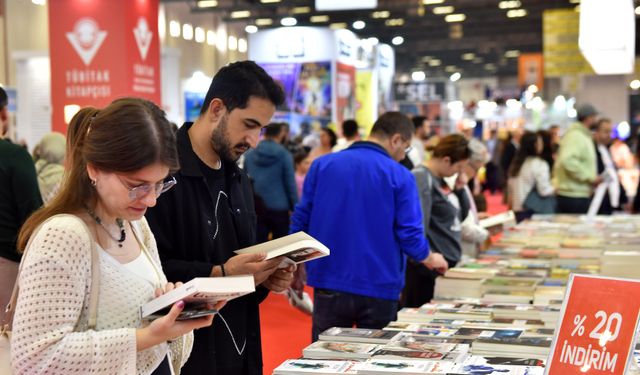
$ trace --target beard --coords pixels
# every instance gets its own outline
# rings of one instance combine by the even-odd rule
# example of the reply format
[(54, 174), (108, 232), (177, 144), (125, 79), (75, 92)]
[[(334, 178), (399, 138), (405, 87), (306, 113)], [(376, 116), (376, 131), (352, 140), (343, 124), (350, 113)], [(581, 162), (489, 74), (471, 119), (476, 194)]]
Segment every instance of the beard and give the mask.
[(224, 116), (216, 128), (212, 131), (210, 142), (213, 149), (218, 155), (222, 161), (229, 162), (236, 162), (244, 152), (245, 152), (251, 147), (247, 142), (242, 142), (232, 146), (228, 131), (228, 120), (227, 116)]

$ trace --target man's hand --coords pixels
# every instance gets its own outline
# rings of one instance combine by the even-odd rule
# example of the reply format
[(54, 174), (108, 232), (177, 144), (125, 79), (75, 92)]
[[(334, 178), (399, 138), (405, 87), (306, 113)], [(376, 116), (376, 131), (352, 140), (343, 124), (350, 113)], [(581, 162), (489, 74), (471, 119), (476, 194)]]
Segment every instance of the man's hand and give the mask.
[(242, 254), (236, 255), (229, 259), (224, 265), (225, 273), (227, 276), (234, 275), (253, 274), (256, 285), (260, 284), (266, 280), (277, 268), (282, 261), (281, 257), (274, 258), (269, 260), (265, 260), (266, 254), (260, 253), (256, 254)]
[(274, 292), (279, 293), (283, 292), (289, 288), (293, 280), (294, 272), (296, 269), (296, 265), (290, 265), (285, 268), (279, 268), (274, 272), (263, 282), (263, 286)]
[(593, 180), (592, 185), (594, 188), (601, 184), (604, 180), (602, 176), (600, 175), (598, 175), (594, 181)]
[(422, 264), (428, 268), (436, 271), (441, 274), (444, 274), (448, 268), (448, 264), (444, 257), (439, 253), (431, 252), (427, 258), (422, 261)]

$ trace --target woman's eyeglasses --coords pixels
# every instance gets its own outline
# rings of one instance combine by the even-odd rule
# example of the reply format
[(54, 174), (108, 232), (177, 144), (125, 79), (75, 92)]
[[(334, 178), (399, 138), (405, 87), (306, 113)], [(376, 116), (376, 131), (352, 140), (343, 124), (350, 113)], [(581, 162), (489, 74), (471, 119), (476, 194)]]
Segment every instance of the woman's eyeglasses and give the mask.
[(156, 198), (170, 189), (177, 184), (176, 178), (172, 176), (169, 180), (154, 184), (150, 184), (150, 183), (132, 187), (124, 181), (122, 179), (120, 176), (116, 175), (121, 183), (128, 189), (128, 195), (131, 200), (137, 200), (143, 198), (153, 191), (156, 196)]

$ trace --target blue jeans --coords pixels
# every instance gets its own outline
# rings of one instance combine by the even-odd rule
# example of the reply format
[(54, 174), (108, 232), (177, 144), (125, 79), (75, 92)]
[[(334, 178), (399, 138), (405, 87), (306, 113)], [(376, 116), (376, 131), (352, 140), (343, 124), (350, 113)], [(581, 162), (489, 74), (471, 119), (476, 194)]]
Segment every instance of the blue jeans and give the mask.
[(317, 341), (320, 333), (329, 328), (334, 327), (353, 327), (379, 329), (384, 328), (390, 321), (395, 321), (397, 317), (398, 301), (382, 299), (317, 288), (314, 291), (314, 306), (312, 326), (312, 340)]

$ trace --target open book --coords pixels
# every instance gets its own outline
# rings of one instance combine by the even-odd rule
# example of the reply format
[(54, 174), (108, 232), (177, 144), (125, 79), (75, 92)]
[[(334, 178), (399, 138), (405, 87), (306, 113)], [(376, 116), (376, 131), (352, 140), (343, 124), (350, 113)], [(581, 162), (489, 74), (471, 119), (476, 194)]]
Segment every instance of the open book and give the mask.
[(321, 257), (330, 255), (330, 250), (324, 245), (309, 235), (303, 232), (298, 232), (293, 234), (263, 243), (235, 251), (236, 254), (259, 253), (267, 253), (266, 260), (280, 256), (284, 256), (297, 264)]
[(250, 293), (255, 291), (255, 285), (253, 275), (240, 275), (238, 276), (214, 277), (195, 278), (179, 287), (160, 296), (141, 306), (141, 318), (147, 320), (152, 320), (166, 315), (174, 304), (181, 300), (185, 302), (185, 307), (177, 320), (189, 319), (217, 313), (217, 311), (209, 306), (223, 300), (227, 301)]
[(513, 211), (508, 211), (498, 214), (494, 215), (484, 219), (479, 220), (479, 225), (486, 229), (490, 228), (495, 226), (502, 225), (506, 227), (515, 225), (516, 223), (515, 219), (515, 215)]

